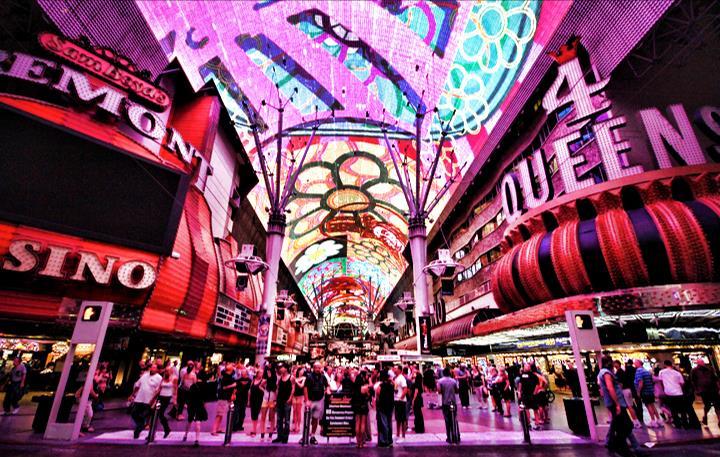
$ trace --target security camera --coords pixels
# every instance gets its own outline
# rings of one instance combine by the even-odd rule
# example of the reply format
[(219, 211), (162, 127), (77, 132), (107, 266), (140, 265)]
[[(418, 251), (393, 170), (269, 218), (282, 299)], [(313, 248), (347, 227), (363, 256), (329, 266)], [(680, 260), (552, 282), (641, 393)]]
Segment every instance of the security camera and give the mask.
[(261, 258), (255, 255), (255, 246), (250, 244), (246, 244), (242, 246), (240, 255), (224, 262), (227, 265), (233, 266), (237, 272), (236, 287), (240, 292), (246, 288), (249, 282), (249, 275), (255, 275), (266, 270), (269, 266)]
[(465, 267), (454, 260), (450, 255), (450, 251), (446, 249), (438, 250), (438, 259), (431, 262), (422, 269), (429, 274), (435, 279), (440, 279), (441, 285), (441, 294), (446, 296), (454, 294), (454, 279), (456, 274), (464, 271)]
[(396, 305), (401, 311), (406, 312), (412, 312), (415, 303), (411, 292), (403, 292), (403, 298), (396, 303)]

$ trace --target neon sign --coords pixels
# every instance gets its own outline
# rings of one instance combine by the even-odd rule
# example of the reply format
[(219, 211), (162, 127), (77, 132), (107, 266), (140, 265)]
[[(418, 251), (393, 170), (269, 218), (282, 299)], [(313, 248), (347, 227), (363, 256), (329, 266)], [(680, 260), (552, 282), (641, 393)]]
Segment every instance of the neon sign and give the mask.
[[(105, 256), (104, 262), (97, 253), (85, 251), (74, 252), (68, 247), (52, 245), (44, 245), (39, 241), (28, 239), (18, 239), (11, 242), (5, 259), (0, 267), (0, 271), (4, 270), (22, 273), (37, 271), (37, 275), (51, 278), (81, 282), (86, 282), (90, 279), (99, 285), (109, 285), (114, 274), (119, 283), (126, 288), (138, 290), (146, 289), (156, 282), (156, 269), (147, 262), (136, 260), (123, 260), (114, 256)], [(68, 260), (72, 257), (78, 258), (76, 263)], [(45, 259), (42, 263), (41, 257)]]
[[(45, 49), (71, 63), (141, 98), (146, 102), (164, 111), (170, 106), (170, 96), (161, 88), (140, 77), (137, 70), (127, 59), (117, 55), (109, 49), (90, 50), (73, 41), (48, 32), (43, 32), (38, 35), (39, 44)], [(108, 57), (119, 62), (117, 63), (111, 62)]]
[[(578, 178), (577, 168), (587, 164), (587, 159), (581, 150), (571, 152), (570, 145), (581, 140), (581, 129), (589, 124), (597, 141), (601, 162), (608, 180), (618, 179), (644, 172), (643, 166), (629, 164), (625, 153), (631, 149), (629, 142), (621, 138), (620, 129), (625, 126), (627, 121), (625, 116), (612, 116), (610, 112), (611, 104), (603, 95), (603, 91), (609, 82), (609, 78), (591, 83), (587, 82), (579, 60), (576, 54), (580, 39), (574, 38), (558, 54), (550, 54), (559, 64), (557, 77), (542, 101), (543, 107), (548, 114), (569, 106), (574, 106), (575, 116), (567, 125), (573, 130), (567, 135), (554, 141), (550, 146), (555, 154), (559, 174), (567, 194), (595, 185), (593, 177)], [(673, 167), (673, 162), (682, 165), (698, 165), (708, 163), (683, 105), (675, 104), (668, 107), (672, 122), (656, 108), (643, 109), (638, 114), (645, 129), (649, 144), (660, 169)], [(541, 148), (533, 153), (532, 159), (522, 159), (516, 170), (505, 175), (501, 185), (503, 211), (510, 223), (518, 219), (523, 212), (540, 206), (551, 200), (555, 194), (545, 152)], [(695, 117), (696, 124), (712, 140), (720, 143), (720, 107), (706, 106), (699, 109)], [(715, 146), (708, 149), (708, 154), (714, 161), (720, 161), (720, 148)]]
[(0, 75), (48, 87), (59, 92), (74, 96), (81, 102), (95, 107), (99, 110), (114, 117), (123, 117), (127, 124), (139, 134), (164, 146), (175, 153), (186, 163), (190, 165), (197, 159), (199, 171), (198, 182), (204, 182), (204, 177), (210, 174), (210, 165), (193, 145), (185, 141), (177, 130), (166, 127), (166, 122), (146, 106), (132, 102), (127, 95), (114, 87), (92, 83), (88, 76), (74, 69), (52, 61), (18, 52), (11, 52), (0, 50)]

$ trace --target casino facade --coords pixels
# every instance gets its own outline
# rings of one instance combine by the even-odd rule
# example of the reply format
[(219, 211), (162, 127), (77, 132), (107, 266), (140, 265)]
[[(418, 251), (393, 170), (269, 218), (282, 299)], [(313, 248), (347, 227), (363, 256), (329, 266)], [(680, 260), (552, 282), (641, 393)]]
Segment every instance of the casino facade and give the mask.
[[(114, 302), (114, 309), (102, 357), (113, 361), (114, 383), (122, 386), (133, 379), (138, 361), (150, 357), (223, 359), (253, 357), (257, 324), (256, 308), (262, 289), (261, 279), (253, 277), (245, 290), (236, 290), (237, 270), (226, 261), (238, 255), (241, 244), (258, 238), (259, 222), (244, 216), (242, 232), (235, 226), (248, 191), (257, 181), (216, 91), (192, 92), (179, 72), (170, 68), (151, 83), (148, 72), (111, 48), (91, 46), (87, 39), (76, 41), (46, 29), (28, 44), (31, 53), (8, 48), (0, 51), (0, 111), (3, 134), (0, 223), (2, 262), (0, 266), (0, 344), (5, 358), (17, 355), (41, 369), (63, 357), (82, 300)], [(294, 325), (295, 311), (290, 311), (274, 333), (274, 353), (293, 355), (307, 352), (307, 339), (301, 327)], [(43, 377), (33, 380), (37, 387), (54, 382)]]

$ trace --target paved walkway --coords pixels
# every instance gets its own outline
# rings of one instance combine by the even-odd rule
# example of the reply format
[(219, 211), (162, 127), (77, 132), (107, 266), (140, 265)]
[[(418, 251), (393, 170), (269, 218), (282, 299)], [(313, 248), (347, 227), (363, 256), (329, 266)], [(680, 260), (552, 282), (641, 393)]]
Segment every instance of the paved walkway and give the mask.
[[(480, 409), (474, 402), (470, 409), (459, 409), (458, 416), (463, 444), (492, 445), (522, 445), (522, 431), (514, 404), (512, 410), (513, 418), (505, 418), (489, 411)], [(106, 411), (97, 413), (93, 423), (96, 431), (83, 437), (80, 442), (91, 443), (144, 444), (145, 431), (139, 440), (133, 440), (131, 430), (132, 422), (126, 411), (124, 400), (108, 401)], [(541, 431), (531, 431), (532, 443), (540, 445), (590, 443), (584, 439), (573, 435), (568, 428), (561, 395), (557, 398), (550, 408), (550, 423)], [(35, 407), (30, 394), (24, 398), (19, 416), (0, 417), (0, 442), (29, 442), (41, 440), (41, 435), (33, 432), (31, 428)], [(716, 416), (710, 413), (710, 427), (699, 431), (674, 429), (668, 426), (660, 429), (635, 429), (635, 435), (641, 443), (681, 442), (720, 437)], [(441, 411), (424, 408), (424, 414), (427, 433), (418, 434), (408, 431), (405, 441), (395, 446), (445, 445), (444, 424)], [(185, 421), (175, 421), (171, 419), (170, 424), (173, 431), (167, 439), (163, 439), (161, 430), (157, 433), (156, 445), (184, 444), (181, 440), (185, 425)], [(207, 403), (210, 420), (202, 424), (201, 445), (222, 445), (222, 436), (211, 436), (209, 432), (215, 409), (215, 403)], [(233, 435), (232, 446), (263, 445), (259, 437), (251, 437), (242, 431)], [(607, 429), (607, 414), (601, 406), (597, 411), (600, 433)], [(330, 443), (347, 445), (348, 438), (333, 438)], [(290, 438), (291, 443), (298, 443), (300, 436), (294, 433)], [(247, 432), (251, 426), (248, 410), (245, 426)], [(374, 418), (371, 417), (374, 441), (376, 428)], [(414, 419), (410, 416), (410, 429)], [(195, 437), (191, 434), (188, 439), (192, 441)], [(318, 438), (321, 444), (326, 440)], [(702, 407), (698, 402), (696, 408)]]

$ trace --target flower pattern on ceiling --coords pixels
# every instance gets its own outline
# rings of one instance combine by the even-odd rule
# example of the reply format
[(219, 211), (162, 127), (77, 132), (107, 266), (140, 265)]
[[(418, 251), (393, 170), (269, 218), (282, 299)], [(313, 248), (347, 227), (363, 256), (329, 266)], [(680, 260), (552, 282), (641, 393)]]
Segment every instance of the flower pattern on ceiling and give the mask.
[(295, 275), (300, 276), (305, 273), (314, 266), (330, 258), (338, 255), (343, 250), (343, 245), (331, 239), (313, 245), (306, 249), (304, 253), (295, 261)]

